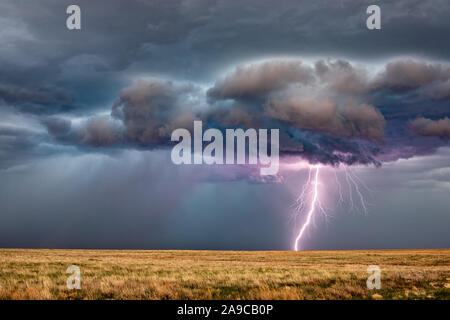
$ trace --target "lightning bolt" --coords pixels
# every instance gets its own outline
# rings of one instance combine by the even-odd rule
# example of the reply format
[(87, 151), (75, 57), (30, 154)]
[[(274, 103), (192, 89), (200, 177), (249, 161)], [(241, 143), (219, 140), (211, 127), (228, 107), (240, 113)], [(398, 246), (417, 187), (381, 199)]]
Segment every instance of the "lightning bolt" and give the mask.
[(307, 182), (305, 183), (299, 196), (296, 201), (298, 205), (297, 207), (297, 211), (299, 212), (302, 211), (305, 206), (305, 196), (308, 190), (309, 184), (310, 186), (311, 177), (312, 167), (310, 167), (309, 170)]
[(318, 187), (319, 175), (320, 167), (319, 165), (315, 166), (314, 183), (313, 181), (314, 185), (313, 197), (311, 202), (311, 206), (307, 214), (306, 220), (304, 224), (302, 226), (295, 240), (295, 244), (294, 245), (295, 251), (298, 251), (299, 247), (299, 243), (302, 236), (304, 232), (310, 223), (313, 215), (315, 211), (318, 198)]
[[(299, 195), (296, 200), (295, 212), (296, 216), (308, 209), (305, 220), (298, 232), (294, 244), (294, 250), (297, 251), (301, 248), (301, 240), (306, 230), (313, 220), (314, 215), (318, 212), (322, 213), (328, 218), (327, 212), (325, 211), (319, 194), (320, 190), (319, 183), (321, 165), (312, 165), (311, 164), (306, 182), (303, 186)], [(368, 211), (362, 188), (370, 192), (371, 191), (365, 184), (356, 174), (346, 167), (344, 165), (343, 171), (348, 187), (348, 199), (350, 206), (350, 212), (358, 208), (366, 214)], [(344, 203), (344, 198), (341, 185), (335, 170), (334, 171), (334, 179), (337, 186), (338, 196), (337, 205)], [(308, 199), (310, 199), (308, 207)]]

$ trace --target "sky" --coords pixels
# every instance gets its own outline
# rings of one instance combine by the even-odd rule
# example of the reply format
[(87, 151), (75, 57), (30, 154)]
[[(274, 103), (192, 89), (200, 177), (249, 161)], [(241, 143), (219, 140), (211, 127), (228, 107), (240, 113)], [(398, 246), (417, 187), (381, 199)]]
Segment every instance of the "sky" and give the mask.
[[(381, 30), (366, 29), (367, 9), (374, 1), (226, 0), (38, 1), (8, 0), (0, 2), (0, 247), (63, 248), (290, 250), (306, 212), (296, 212), (296, 201), (308, 179), (310, 167), (321, 166), (319, 187), (322, 210), (317, 211), (302, 240), (302, 250), (408, 248), (441, 248), (450, 246), (450, 118), (450, 4), (446, 0), (424, 1), (415, 0), (375, 1), (381, 7)], [(193, 120), (201, 120), (206, 128), (263, 128), (280, 130), (280, 171), (273, 177), (261, 177), (252, 165), (176, 165), (171, 162), (171, 132), (179, 127), (192, 131)], [(81, 30), (66, 29), (66, 7), (76, 3), (81, 9)]]

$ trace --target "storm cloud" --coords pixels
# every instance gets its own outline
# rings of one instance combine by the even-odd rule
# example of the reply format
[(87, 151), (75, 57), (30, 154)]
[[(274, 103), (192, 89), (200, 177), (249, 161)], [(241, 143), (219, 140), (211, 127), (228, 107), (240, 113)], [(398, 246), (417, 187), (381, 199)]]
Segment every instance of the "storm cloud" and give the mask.
[[(309, 64), (299, 59), (282, 59), (278, 58), (235, 66), (234, 70), (218, 79), (213, 86), (206, 88), (200, 84), (173, 79), (169, 80), (155, 77), (137, 79), (129, 86), (120, 90), (109, 114), (95, 115), (73, 124), (67, 119), (47, 119), (43, 122), (54, 139), (81, 146), (153, 148), (170, 146), (170, 133), (177, 128), (192, 130), (194, 120), (203, 120), (206, 127), (217, 127), (221, 130), (231, 126), (245, 128), (277, 128), (281, 130), (280, 154), (298, 154), (311, 162), (335, 165), (344, 164), (373, 164), (377, 166), (384, 161), (414, 156), (414, 150), (421, 155), (434, 150), (446, 142), (420, 143), (412, 139), (409, 121), (415, 135), (442, 137), (446, 135), (444, 119), (437, 125), (420, 123), (419, 119), (411, 122), (412, 118), (426, 114), (447, 115), (448, 107), (439, 104), (448, 102), (442, 96), (436, 103), (435, 90), (447, 82), (450, 74), (448, 66), (438, 63), (409, 59), (390, 61), (376, 70), (369, 66), (340, 59), (319, 60)], [(386, 126), (395, 119), (396, 129), (386, 132)], [(404, 100), (397, 110), (399, 96)], [(409, 150), (405, 154), (400, 150)]]
[[(448, 161), (450, 104), (450, 8), (447, 0), (423, 1), (418, 0), (376, 1), (382, 11), (382, 30), (366, 29), (367, 8), (373, 1), (252, 0), (96, 1), (5, 0), (0, 3), (0, 224), (0, 243), (5, 246), (32, 246), (273, 249), (286, 248), (285, 217), (273, 214), (290, 210), (284, 205), (292, 200), (280, 182), (290, 177), (261, 180), (250, 166), (174, 167), (170, 161), (170, 133), (177, 128), (192, 130), (193, 120), (203, 120), (203, 128), (263, 128), (280, 130), (280, 154), (282, 163), (302, 161), (329, 166), (353, 166), (354, 170), (373, 170), (366, 177), (379, 183), (392, 203), (403, 197), (398, 209), (389, 210), (382, 196), (379, 200), (385, 220), (377, 225), (382, 229), (388, 224), (393, 229), (378, 243), (369, 243), (366, 247), (404, 246), (395, 236), (416, 205), (424, 211), (432, 207), (437, 214), (429, 232), (417, 227), (405, 235), (418, 247), (422, 245), (417, 235), (427, 232), (430, 246), (448, 245), (448, 231), (439, 241), (434, 239), (435, 230), (445, 230), (447, 220), (437, 217), (448, 212), (448, 186), (446, 182)], [(82, 14), (82, 29), (75, 31), (66, 29), (66, 7), (72, 4), (80, 5)], [(370, 224), (363, 229), (361, 224), (347, 223), (339, 229), (346, 234), (355, 230), (376, 233)], [(354, 242), (364, 243), (365, 237), (361, 236), (341, 242), (340, 248), (355, 248)], [(418, 211), (410, 225), (423, 226), (424, 219)], [(337, 237), (323, 236), (318, 240), (335, 243)], [(291, 181), (296, 193), (300, 184)]]
[(411, 125), (413, 132), (419, 135), (424, 136), (434, 136), (444, 138), (450, 138), (450, 120), (447, 116), (445, 118), (433, 121), (429, 119), (423, 118), (419, 118), (412, 121)]
[(270, 61), (258, 64), (239, 66), (229, 75), (215, 83), (214, 87), (210, 88), (207, 93), (209, 97), (220, 99), (236, 99), (250, 97), (263, 96), (275, 91), (281, 90), (293, 84), (300, 84), (307, 85), (315, 80), (312, 73), (312, 68), (305, 66), (299, 61), (287, 61), (279, 60), (277, 61)]

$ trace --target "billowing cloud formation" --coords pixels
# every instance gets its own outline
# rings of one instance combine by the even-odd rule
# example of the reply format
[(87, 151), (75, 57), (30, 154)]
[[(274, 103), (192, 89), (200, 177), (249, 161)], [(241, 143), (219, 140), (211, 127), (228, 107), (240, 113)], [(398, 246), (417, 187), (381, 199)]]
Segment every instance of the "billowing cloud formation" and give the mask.
[(280, 128), (280, 154), (296, 154), (310, 161), (334, 165), (341, 164), (370, 164), (379, 165), (383, 162), (431, 152), (444, 142), (424, 143), (412, 135), (446, 137), (448, 133), (448, 118), (436, 122), (422, 118), (412, 121), (410, 130), (409, 122), (420, 115), (445, 116), (449, 111), (443, 94), (438, 101), (436, 93), (444, 87), (450, 75), (449, 68), (441, 64), (406, 59), (389, 62), (379, 71), (343, 60), (319, 60), (311, 65), (295, 59), (273, 59), (260, 62), (237, 66), (231, 73), (219, 79), (208, 89), (194, 83), (156, 78), (148, 78), (137, 80), (130, 86), (121, 90), (118, 99), (112, 107), (111, 115), (97, 115), (76, 123), (66, 124), (67, 120), (50, 118), (44, 121), (49, 131), (57, 140), (95, 147), (106, 146), (133, 146), (141, 148), (152, 148), (170, 145), (170, 133), (177, 128), (192, 129), (194, 119), (203, 120), (205, 126), (223, 129), (231, 127), (254, 128)]
[(450, 119), (447, 117), (435, 121), (425, 118), (421, 117), (421, 118), (416, 119), (411, 122), (411, 127), (414, 133), (423, 136), (434, 136), (444, 138), (450, 138)]
[(107, 146), (116, 144), (121, 138), (121, 125), (115, 121), (112, 121), (109, 116), (105, 115), (101, 116), (97, 116), (87, 119), (83, 124), (77, 132), (77, 137), (79, 141), (83, 144), (94, 146)]
[(274, 119), (278, 119), (291, 124), (296, 128), (321, 132), (339, 136), (352, 138), (359, 137), (377, 143), (382, 142), (384, 135), (384, 129), (385, 121), (382, 115), (377, 109), (370, 105), (364, 104), (357, 105), (350, 101), (340, 107), (332, 101), (328, 100), (317, 100), (292, 97), (282, 100), (272, 100), (268, 102), (267, 109), (267, 115)]
[(355, 67), (348, 62), (342, 60), (332, 61), (318, 60), (313, 67), (303, 64), (298, 60), (272, 60), (248, 66), (237, 67), (235, 71), (221, 80), (217, 81), (213, 88), (208, 91), (208, 97), (227, 99), (233, 99), (247, 105), (252, 102), (261, 105), (253, 108), (253, 113), (257, 112), (262, 109), (265, 116), (273, 120), (279, 120), (288, 124), (294, 128), (320, 132), (350, 138), (361, 138), (378, 144), (383, 142), (385, 121), (383, 115), (375, 108), (362, 95), (367, 92), (368, 82), (366, 70), (361, 67)]
[(301, 61), (288, 61), (278, 60), (244, 66), (238, 66), (233, 73), (215, 83), (214, 87), (208, 90), (208, 96), (219, 99), (233, 99), (259, 96), (263, 96), (272, 92), (283, 89), (292, 84), (301, 84), (305, 85), (313, 82), (314, 80), (311, 67), (302, 65)]
[(170, 144), (170, 136), (172, 131), (180, 127), (192, 128), (193, 122), (195, 118), (193, 110), (197, 105), (198, 88), (191, 84), (181, 83), (151, 78), (138, 80), (128, 87), (120, 91), (119, 98), (112, 107), (111, 115), (100, 115), (92, 116), (77, 123), (73, 123), (67, 119), (56, 117), (50, 117), (43, 120), (50, 134), (55, 138), (60, 141), (95, 147), (114, 146), (125, 146), (130, 145), (148, 147), (156, 147)]
[(450, 68), (441, 65), (415, 61), (410, 59), (405, 60), (401, 60), (393, 62), (387, 64), (384, 71), (380, 73), (378, 78), (375, 82), (374, 87), (383, 89), (384, 88), (396, 90), (421, 88), (435, 84), (439, 87), (444, 83), (450, 79)]
[(175, 129), (181, 127), (191, 127), (194, 119), (193, 109), (199, 101), (196, 97), (198, 88), (191, 84), (182, 84), (154, 79), (148, 80), (138, 80), (131, 86), (121, 91), (119, 100), (114, 105), (112, 111), (112, 116), (122, 121), (125, 128), (124, 136), (127, 141), (145, 144), (167, 144), (170, 140), (171, 132)]
[[(408, 122), (421, 117), (435, 121), (449, 116), (450, 82), (448, 65), (425, 60), (400, 59), (389, 61), (394, 56), (428, 56), (444, 61), (449, 61), (450, 44), (441, 40), (450, 30), (450, 8), (444, 0), (431, 3), (420, 1), (379, 1), (383, 11), (383, 29), (393, 32), (368, 33), (365, 24), (367, 3), (343, 0), (338, 2), (283, 0), (276, 7), (269, 1), (241, 0), (238, 7), (231, 1), (173, 1), (163, 4), (150, 0), (128, 2), (127, 7), (133, 18), (123, 14), (123, 3), (113, 0), (106, 6), (86, 0), (77, 1), (83, 9), (83, 21), (89, 22), (89, 32), (67, 33), (64, 12), (70, 1), (54, 2), (43, 0), (44, 4), (26, 3), (26, 10), (15, 1), (5, 1), (0, 14), (1, 42), (8, 44), (0, 48), (0, 102), (31, 118), (40, 120), (48, 129), (52, 139), (30, 132), (21, 135), (19, 141), (29, 141), (42, 147), (66, 145), (96, 147), (99, 152), (105, 147), (150, 148), (166, 145), (171, 131), (177, 127), (189, 127), (193, 119), (202, 119), (206, 125), (217, 127), (263, 127), (280, 128), (281, 154), (296, 153), (311, 161), (330, 163), (375, 163), (429, 153), (446, 142), (442, 139), (417, 135)], [(320, 59), (313, 63), (294, 58), (266, 59), (278, 56), (356, 57), (360, 64), (349, 61)], [(19, 144), (15, 150), (7, 137), (2, 140), (9, 153), (21, 153)], [(235, 67), (228, 75), (217, 72)], [(375, 65), (381, 61), (387, 61), (386, 65)]]

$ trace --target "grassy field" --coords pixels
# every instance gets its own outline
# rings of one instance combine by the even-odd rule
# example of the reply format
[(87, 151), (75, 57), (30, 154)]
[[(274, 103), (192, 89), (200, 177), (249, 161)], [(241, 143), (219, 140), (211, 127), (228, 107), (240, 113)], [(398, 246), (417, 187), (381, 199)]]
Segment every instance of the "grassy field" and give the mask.
[[(0, 249), (0, 299), (450, 299), (450, 249), (434, 250), (326, 251), (293, 252), (273, 251), (264, 252), (208, 251), (143, 251), (121, 250), (52, 250)], [(81, 290), (68, 290), (66, 286), (66, 268), (73, 263), (81, 268)], [(368, 290), (366, 286), (367, 275), (366, 270), (369, 265), (378, 265), (381, 269), (381, 290)]]

